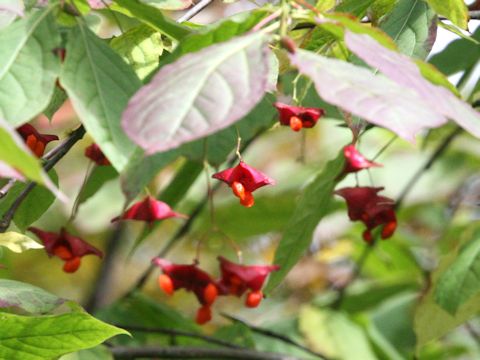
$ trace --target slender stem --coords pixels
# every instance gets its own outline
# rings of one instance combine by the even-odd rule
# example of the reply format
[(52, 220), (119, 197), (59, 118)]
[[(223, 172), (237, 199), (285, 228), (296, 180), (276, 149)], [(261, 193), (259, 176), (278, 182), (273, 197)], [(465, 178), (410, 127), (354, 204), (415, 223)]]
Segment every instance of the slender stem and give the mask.
[(78, 193), (75, 199), (73, 204), (71, 214), (68, 223), (72, 222), (75, 219), (78, 212), (79, 207), (82, 194), (84, 192), (85, 188), (85, 187), (94, 167), (94, 163), (93, 162), (89, 162), (87, 166), (87, 169), (82, 183)]
[(344, 298), (346, 294), (346, 291), (348, 287), (361, 273), (366, 262), (374, 247), (375, 241), (365, 246), (364, 247), (360, 256), (356, 264), (355, 269), (348, 282), (342, 286), (337, 289), (337, 296), (335, 300), (330, 306), (334, 309), (339, 309), (341, 306)]
[(301, 360), (296, 356), (267, 352), (262, 352), (250, 349), (222, 349), (180, 346), (162, 347), (151, 346), (139, 347), (130, 347), (116, 346), (109, 349), (113, 355), (115, 359), (134, 359), (138, 358), (175, 359), (215, 359), (230, 360), (232, 359), (257, 360), (261, 359), (266, 360)]
[(181, 17), (176, 22), (181, 23), (189, 20), (195, 16), (200, 12), (206, 7), (214, 1), (212, 0), (202, 0), (196, 4), (190, 9)]
[(16, 179), (9, 179), (9, 180), (0, 190), (0, 199), (1, 199), (6, 196), (11, 189), (15, 184), (16, 183)]
[(171, 329), (169, 328), (149, 327), (115, 324), (115, 326), (119, 327), (128, 331), (153, 333), (162, 334), (173, 336), (180, 336), (198, 339), (204, 341), (208, 343), (214, 344), (225, 347), (230, 348), (242, 349), (244, 347), (236, 345), (226, 341), (209, 336), (197, 333)]
[(120, 244), (125, 226), (122, 222), (118, 222), (108, 239), (105, 250), (105, 256), (102, 262), (99, 274), (93, 286), (90, 297), (88, 299), (85, 306), (86, 311), (93, 313), (102, 305), (104, 304), (109, 294), (112, 282), (113, 274), (112, 270), (115, 262), (118, 248), (118, 244)]
[[(43, 169), (47, 172), (53, 168), (68, 152), (80, 139), (82, 139), (85, 133), (83, 126), (81, 126), (73, 131), (69, 137), (51, 151), (52, 154), (44, 164)], [(31, 182), (26, 185), (25, 189), (21, 192), (9, 208), (4, 214), (0, 222), (0, 233), (6, 232), (16, 212), (20, 206), (37, 184), (35, 182)]]
[(281, 9), (279, 9), (277, 10), (263, 19), (259, 22), (252, 28), (251, 32), (255, 32), (260, 30), (263, 27), (280, 16), (281, 14)]
[(281, 11), (280, 26), (279, 33), (280, 31), (280, 36), (283, 37), (287, 36), (288, 30), (288, 24), (289, 20), (290, 8), (289, 0), (281, 0)]
[(462, 128), (457, 126), (437, 147), (428, 160), (424, 164), (411, 178), (402, 191), (398, 197), (396, 202), (395, 209), (398, 210), (407, 196), (426, 171), (430, 169), (433, 165), (444, 153), (455, 138), (463, 132)]
[(393, 143), (394, 142), (398, 139), (398, 135), (394, 135), (383, 147), (379, 150), (371, 160), (372, 161), (374, 161), (383, 154), (384, 151), (390, 147)]
[(234, 322), (242, 324), (247, 327), (252, 331), (265, 336), (279, 340), (285, 343), (289, 344), (302, 350), (310, 354), (326, 360), (330, 359), (325, 355), (314, 351), (292, 339), (282, 334), (250, 324), (241, 319), (225, 313), (220, 314), (226, 318)]

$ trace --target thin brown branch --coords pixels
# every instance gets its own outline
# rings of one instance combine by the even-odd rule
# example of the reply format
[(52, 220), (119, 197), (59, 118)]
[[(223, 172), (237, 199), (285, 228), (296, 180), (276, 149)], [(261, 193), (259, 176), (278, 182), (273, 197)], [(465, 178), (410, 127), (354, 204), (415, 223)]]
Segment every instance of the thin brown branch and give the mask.
[(112, 282), (113, 273), (111, 270), (114, 265), (118, 247), (121, 242), (121, 240), (125, 226), (122, 222), (118, 222), (109, 237), (107, 241), (105, 252), (105, 256), (102, 263), (99, 275), (94, 285), (89, 298), (86, 303), (85, 308), (89, 313), (94, 313), (96, 309), (104, 303), (110, 291), (110, 286)]
[[(73, 131), (67, 139), (52, 150), (51, 155), (45, 162), (42, 168), (47, 172), (53, 168), (68, 152), (80, 139), (82, 139), (85, 133), (83, 126), (81, 126)], [(26, 185), (25, 189), (21, 192), (12, 204), (3, 215), (2, 219), (0, 221), (0, 233), (6, 232), (15, 214), (19, 207), (25, 199), (35, 187), (37, 185), (35, 182), (31, 182)]]
[(411, 178), (402, 191), (398, 197), (395, 205), (395, 209), (398, 210), (403, 203), (406, 197), (417, 183), (426, 171), (427, 172), (433, 165), (445, 152), (454, 139), (463, 132), (462, 128), (457, 126), (437, 147), (428, 160), (424, 164)]
[(118, 346), (109, 349), (116, 359), (156, 358), (161, 359), (220, 359), (224, 360), (239, 359), (247, 360), (251, 359), (258, 360), (300, 360), (300, 358), (294, 356), (269, 352), (262, 352), (249, 349), (219, 349), (213, 348), (191, 347), (178, 346), (168, 347), (156, 347), (152, 346), (144, 347), (128, 347)]
[(236, 345), (226, 341), (213, 337), (196, 333), (179, 330), (172, 329), (168, 328), (164, 328), (150, 327), (115, 324), (115, 326), (119, 327), (128, 331), (137, 332), (143, 332), (161, 334), (172, 336), (176, 336), (193, 338), (197, 339), (213, 344), (228, 348), (243, 349), (244, 347)]
[(270, 338), (276, 339), (287, 344), (291, 345), (319, 358), (327, 360), (330, 359), (326, 355), (316, 352), (294, 340), (289, 337), (279, 333), (250, 324), (241, 319), (225, 313), (220, 314), (226, 318), (234, 322), (240, 323), (247, 327), (252, 331)]
[(195, 16), (202, 11), (202, 10), (213, 2), (213, 0), (201, 0), (190, 9), (181, 17), (177, 20), (178, 24), (189, 20)]

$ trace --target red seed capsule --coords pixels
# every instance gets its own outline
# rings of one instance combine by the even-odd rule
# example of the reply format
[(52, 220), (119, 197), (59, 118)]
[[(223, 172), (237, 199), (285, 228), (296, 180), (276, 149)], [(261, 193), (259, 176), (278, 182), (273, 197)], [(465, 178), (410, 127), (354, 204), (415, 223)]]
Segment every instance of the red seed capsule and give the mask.
[(248, 208), (252, 207), (254, 204), (255, 203), (253, 195), (252, 196), (251, 192), (245, 192), (245, 198), (240, 200), (241, 205), (242, 205)]
[(173, 295), (174, 291), (174, 287), (172, 279), (167, 275), (164, 274), (160, 274), (158, 278), (158, 284), (161, 289), (168, 295)]
[(392, 221), (388, 223), (383, 227), (381, 234), (382, 239), (386, 239), (391, 237), (395, 231), (397, 226), (397, 225), (396, 221)]
[(60, 245), (58, 246), (56, 246), (53, 250), (53, 254), (61, 259), (65, 261), (70, 260), (72, 259), (73, 255), (71, 251), (66, 246)]
[(253, 291), (249, 293), (248, 294), (246, 298), (245, 305), (248, 307), (253, 308), (257, 307), (260, 303), (263, 297), (263, 295), (262, 291), (258, 290), (260, 291)]
[(210, 283), (205, 287), (203, 296), (204, 300), (207, 305), (212, 305), (216, 299), (218, 295), (218, 291), (216, 286), (214, 284)]
[(241, 200), (245, 198), (245, 189), (242, 183), (235, 181), (231, 184), (231, 186), (232, 190), (235, 196), (236, 196), (241, 199)]
[(202, 325), (210, 321), (212, 317), (211, 310), (211, 308), (210, 307), (206, 305), (207, 306), (202, 306), (202, 307), (198, 309), (196, 317), (196, 323), (200, 325)]
[(300, 131), (303, 127), (303, 123), (301, 119), (299, 117), (293, 116), (290, 119), (290, 126), (292, 130), (296, 132)]
[(63, 267), (63, 270), (68, 273), (73, 273), (77, 271), (81, 264), (81, 257), (80, 257), (76, 256), (78, 257), (74, 257), (71, 259), (66, 261)]

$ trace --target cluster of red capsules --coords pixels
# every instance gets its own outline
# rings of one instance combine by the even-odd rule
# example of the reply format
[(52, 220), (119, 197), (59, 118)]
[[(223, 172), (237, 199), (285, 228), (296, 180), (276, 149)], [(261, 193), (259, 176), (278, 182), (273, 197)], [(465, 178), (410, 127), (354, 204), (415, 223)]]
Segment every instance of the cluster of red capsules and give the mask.
[[(198, 267), (198, 263), (188, 264), (174, 264), (165, 259), (155, 258), (152, 262), (163, 271), (158, 280), (159, 287), (170, 296), (177, 290), (182, 289), (193, 292), (201, 304), (196, 317), (197, 323), (204, 324), (212, 318), (211, 307), (218, 296), (232, 295), (240, 297), (247, 293), (244, 304), (248, 307), (257, 307), (263, 297), (262, 288), (266, 278), (270, 272), (278, 270), (277, 265), (244, 265), (234, 263), (220, 256), (219, 260), (221, 277), (215, 281), (209, 274)], [(362, 221), (367, 227), (362, 236), (368, 242), (372, 241), (372, 229), (382, 225), (381, 238), (389, 238), (396, 230), (396, 220), (393, 200), (377, 194), (384, 188), (362, 187), (338, 189), (335, 193), (345, 198), (348, 208), (348, 215), (352, 221)], [(70, 273), (75, 272), (79, 267), (83, 256), (91, 254), (102, 258), (102, 252), (82, 239), (72, 235), (62, 228), (59, 233), (47, 232), (34, 227), (28, 228), (41, 239), (49, 256), (56, 256), (65, 262), (63, 270)], [(214, 174), (213, 178), (224, 182), (230, 186), (235, 196), (239, 198), (240, 204), (248, 208), (253, 206), (255, 201), (252, 193), (263, 186), (276, 184), (274, 180), (241, 160), (237, 165)], [(148, 195), (142, 200), (135, 203), (121, 215), (113, 219), (112, 222), (123, 220), (138, 220), (152, 224), (156, 221), (172, 218), (186, 218), (186, 216), (172, 210), (169, 205)], [(288, 126), (294, 131), (314, 127), (321, 116), (326, 112), (322, 109), (287, 105), (282, 103), (275, 103), (279, 116), (280, 125)], [(58, 136), (41, 134), (32, 126), (27, 124), (17, 129), (27, 145), (38, 157), (42, 156), (48, 143), (58, 139)], [(341, 176), (380, 165), (368, 160), (352, 144), (344, 147), (345, 166)], [(97, 144), (91, 144), (85, 151), (85, 156), (92, 160), (97, 166), (109, 166), (110, 163)]]
[[(34, 233), (42, 242), (49, 257), (55, 256), (61, 259), (64, 263), (63, 270), (68, 273), (76, 272), (80, 266), (82, 257), (88, 255), (95, 255), (102, 258), (103, 254), (100, 250), (79, 237), (72, 235), (63, 227), (57, 232), (47, 232), (35, 227), (29, 227), (28, 230)], [(41, 158), (44, 154), (46, 146), (51, 142), (59, 140), (58, 135), (40, 134), (31, 124), (25, 124), (16, 129), (18, 133), (22, 138), (27, 146), (37, 157)], [(107, 166), (111, 164), (95, 143), (85, 149), (85, 155), (100, 166)]]
[(212, 316), (211, 307), (216, 300), (218, 296), (224, 296), (231, 295), (239, 297), (246, 293), (245, 304), (248, 307), (253, 308), (259, 305), (263, 297), (262, 288), (266, 278), (270, 272), (280, 269), (275, 265), (243, 265), (234, 263), (219, 255), (219, 259), (221, 276), (218, 280), (214, 280), (211, 275), (199, 268), (197, 263), (189, 264), (174, 264), (165, 259), (159, 258), (154, 258), (153, 263), (159, 267), (163, 272), (158, 278), (158, 283), (160, 287), (166, 294), (171, 295), (177, 290), (182, 289), (193, 292), (201, 305), (197, 312), (196, 321), (199, 324), (203, 324), (211, 320)]
[[(379, 192), (385, 188), (381, 187), (358, 187), (348, 187), (336, 190), (334, 193), (344, 198), (347, 203), (349, 220), (363, 222), (366, 228), (362, 235), (365, 242), (372, 244), (374, 240), (372, 234), (372, 230), (377, 227), (381, 228), (380, 235), (382, 239), (390, 238), (395, 232), (397, 225), (397, 221), (395, 211), (395, 201), (387, 197), (378, 195)], [(367, 160), (352, 144), (344, 147), (345, 166), (341, 177), (350, 173), (355, 173), (368, 168), (381, 166), (380, 164)]]

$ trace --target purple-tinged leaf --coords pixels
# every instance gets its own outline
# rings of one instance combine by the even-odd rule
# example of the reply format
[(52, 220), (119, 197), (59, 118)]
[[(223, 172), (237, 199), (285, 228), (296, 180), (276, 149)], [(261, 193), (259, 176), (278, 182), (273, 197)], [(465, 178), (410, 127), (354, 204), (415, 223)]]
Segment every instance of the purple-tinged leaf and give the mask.
[(106, 7), (111, 4), (112, 1), (110, 0), (87, 0), (88, 3), (92, 9), (101, 9)]
[(438, 127), (447, 121), (444, 117), (430, 109), (425, 102), (420, 99), (414, 90), (402, 86), (380, 74), (375, 74), (368, 69), (339, 60), (326, 57), (302, 50), (297, 50), (295, 54), (290, 55), (291, 60), (301, 73), (311, 78), (319, 95), (326, 101), (342, 108), (375, 124), (389, 129), (408, 141), (414, 141), (414, 135), (424, 128)]
[(4, 28), (14, 21), (17, 16), (24, 16), (24, 6), (23, 1), (19, 0), (5, 0), (0, 3), (0, 29)]
[(272, 78), (276, 78), (276, 66), (265, 35), (258, 33), (254, 33), (211, 46), (194, 53), (186, 55), (175, 62), (165, 66), (160, 70), (149, 84), (141, 88), (131, 99), (122, 117), (122, 125), (128, 136), (150, 154), (175, 148), (185, 143), (214, 133), (230, 125), (244, 116), (261, 100), (266, 92), (273, 89)]
[[(421, 74), (419, 69), (415, 63), (407, 56), (385, 48), (371, 37), (346, 31), (345, 36), (345, 42), (349, 49), (369, 65), (377, 69), (399, 85), (414, 91), (418, 99), (424, 102), (426, 107), (431, 111), (439, 115), (452, 120), (476, 137), (480, 137), (480, 113), (474, 110), (471, 106), (455, 96), (450, 91), (443, 87), (435, 85), (426, 80)], [(420, 118), (419, 122), (424, 122)]]

